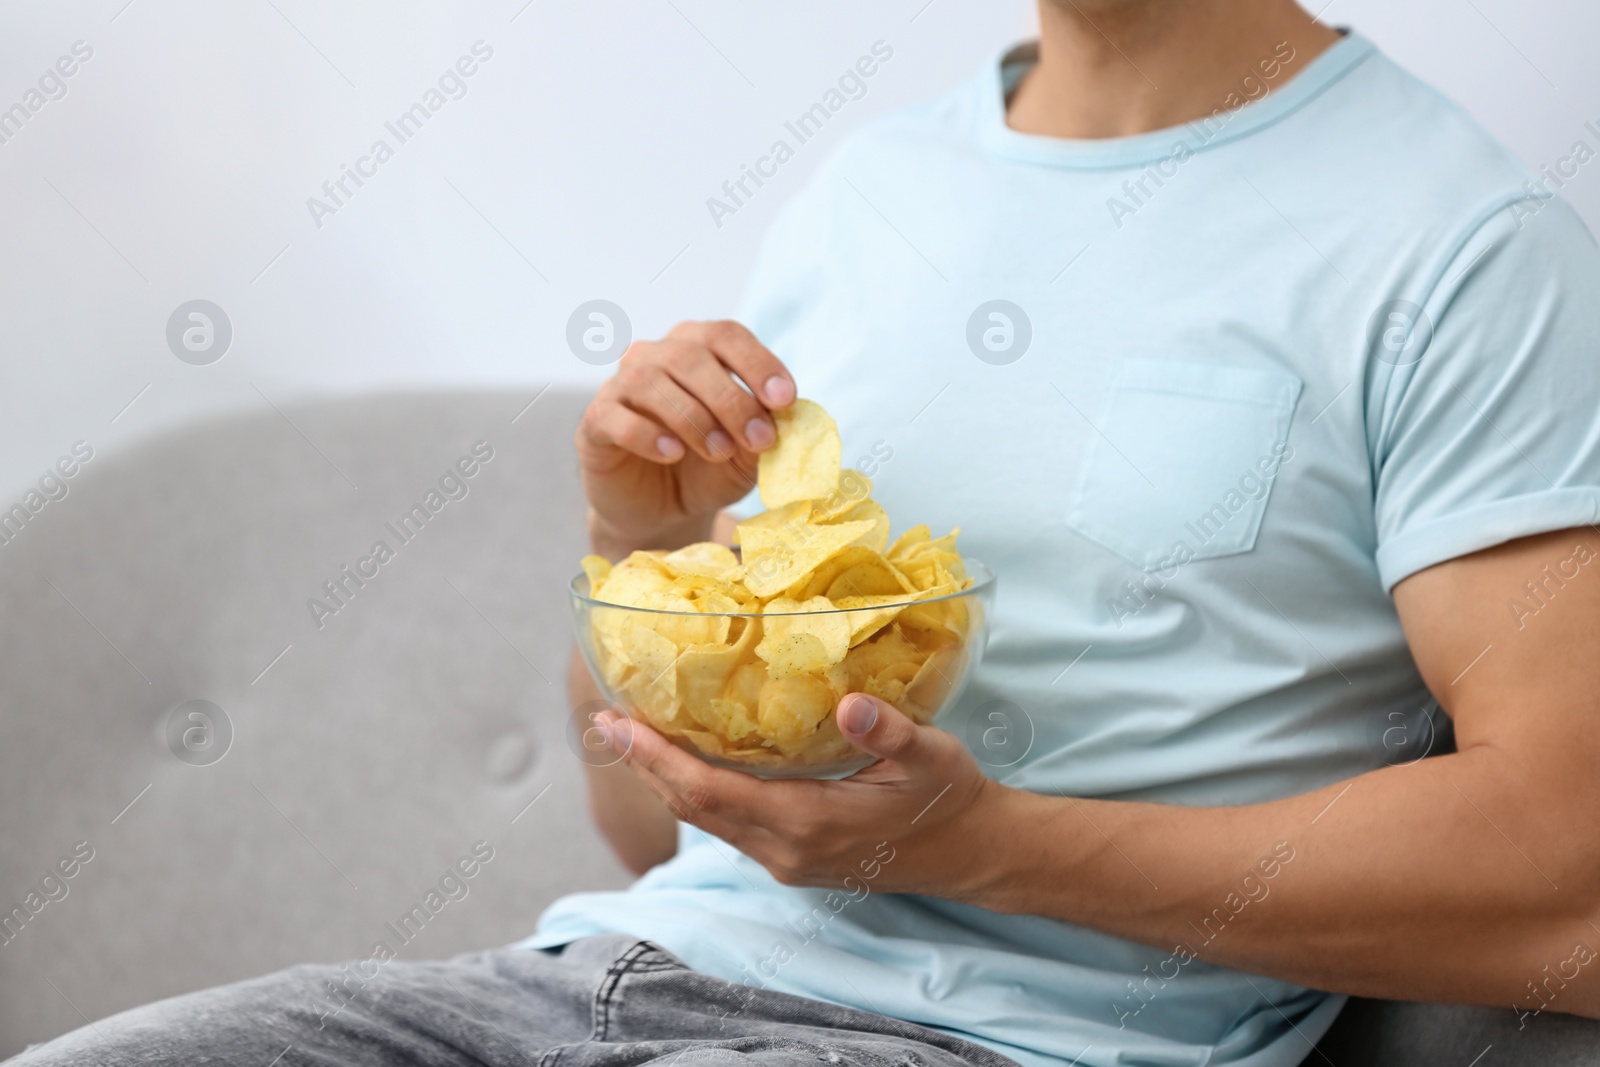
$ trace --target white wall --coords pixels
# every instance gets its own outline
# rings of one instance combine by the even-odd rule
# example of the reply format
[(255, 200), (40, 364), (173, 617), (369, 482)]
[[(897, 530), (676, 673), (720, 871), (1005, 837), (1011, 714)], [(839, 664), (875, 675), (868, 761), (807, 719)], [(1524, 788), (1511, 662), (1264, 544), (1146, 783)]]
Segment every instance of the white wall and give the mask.
[[(597, 382), (604, 372), (575, 360), (564, 344), (565, 321), (579, 302), (602, 296), (627, 308), (638, 336), (657, 334), (681, 318), (730, 314), (757, 242), (772, 214), (850, 124), (942, 91), (1032, 24), (1028, 0), (838, 0), (753, 4), (719, 0), (464, 0), (451, 4), (293, 0), (22, 0), (0, 9), (0, 110), (12, 105), (80, 39), (94, 54), (0, 151), (0, 505), (81, 437), (103, 451), (187, 418), (326, 392), (423, 383), (518, 383), (532, 396), (545, 382)], [(1468, 108), (1532, 165), (1555, 161), (1600, 118), (1600, 8), (1583, 0), (1334, 0), (1324, 20), (1354, 26)], [(739, 213), (716, 228), (704, 203), (880, 38), (895, 54), (852, 103)], [(451, 100), (319, 229), (305, 203), (379, 137), (397, 143), (383, 128), (480, 39), (494, 54)], [(230, 316), (235, 339), (220, 363), (191, 367), (168, 351), (165, 323), (181, 302), (211, 299)], [(1592, 164), (1566, 190), (1595, 230), (1600, 227), (1600, 163)]]

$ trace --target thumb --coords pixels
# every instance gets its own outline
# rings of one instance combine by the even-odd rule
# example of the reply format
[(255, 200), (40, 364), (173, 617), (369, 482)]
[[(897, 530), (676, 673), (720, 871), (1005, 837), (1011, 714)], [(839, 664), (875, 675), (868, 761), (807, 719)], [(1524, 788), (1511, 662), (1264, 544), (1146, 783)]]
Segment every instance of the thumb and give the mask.
[(922, 742), (921, 728), (892, 705), (863, 693), (851, 693), (842, 698), (837, 711), (838, 725), (844, 737), (857, 747), (874, 756), (890, 759), (903, 759), (912, 755)]

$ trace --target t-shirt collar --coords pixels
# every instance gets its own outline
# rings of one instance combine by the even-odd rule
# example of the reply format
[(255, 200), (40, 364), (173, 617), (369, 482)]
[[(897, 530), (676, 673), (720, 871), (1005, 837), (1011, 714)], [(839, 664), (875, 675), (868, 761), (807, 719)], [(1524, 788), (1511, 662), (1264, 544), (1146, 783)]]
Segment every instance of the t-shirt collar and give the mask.
[(1193, 153), (1244, 137), (1280, 120), (1311, 101), (1376, 51), (1374, 44), (1354, 32), (1349, 32), (1286, 81), (1271, 87), (1267, 94), (1249, 101), (1242, 83), (1236, 99), (1245, 102), (1231, 111), (1222, 101), (1215, 117), (1126, 137), (1095, 139), (1070, 139), (1027, 134), (1011, 129), (1005, 121), (1006, 99), (1023, 74), (1037, 59), (1037, 42), (1027, 42), (1007, 49), (981, 71), (975, 87), (979, 94), (979, 138), (985, 150), (1022, 162), (1069, 168), (1104, 169), (1140, 166), (1172, 156), (1181, 141)]

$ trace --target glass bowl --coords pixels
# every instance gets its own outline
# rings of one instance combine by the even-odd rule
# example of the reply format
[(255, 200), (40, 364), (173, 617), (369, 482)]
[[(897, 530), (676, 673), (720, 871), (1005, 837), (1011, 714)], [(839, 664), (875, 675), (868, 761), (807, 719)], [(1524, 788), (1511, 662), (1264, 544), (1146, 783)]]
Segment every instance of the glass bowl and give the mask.
[[(885, 700), (921, 725), (956, 703), (985, 649), (995, 586), (995, 572), (979, 561), (963, 559), (971, 587), (958, 593), (866, 609), (837, 609), (768, 617), (758, 613), (698, 613), (612, 605), (588, 597), (589, 579), (580, 573), (569, 585), (577, 641), (588, 668), (607, 700), (619, 711), (654, 728), (674, 744), (714, 766), (741, 770), (762, 778), (843, 778), (875, 761), (841, 736), (833, 716), (838, 700), (860, 690)], [(852, 630), (878, 627), (851, 647), (840, 664), (771, 670), (756, 653), (765, 618), (783, 618), (786, 627), (835, 625), (831, 620), (806, 618), (844, 615)]]

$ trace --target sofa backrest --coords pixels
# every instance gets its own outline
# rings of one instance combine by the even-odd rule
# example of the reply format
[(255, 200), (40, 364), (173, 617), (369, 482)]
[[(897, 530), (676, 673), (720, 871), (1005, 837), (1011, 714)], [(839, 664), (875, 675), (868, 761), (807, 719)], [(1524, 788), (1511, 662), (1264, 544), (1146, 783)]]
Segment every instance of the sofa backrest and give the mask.
[(403, 957), (430, 958), (504, 943), (531, 932), (542, 906), (571, 888), (620, 886), (628, 880), (588, 825), (580, 764), (568, 747), (563, 673), (571, 639), (565, 587), (584, 549), (581, 502), (570, 438), (585, 396), (533, 386), (519, 393), (391, 395), (287, 407), (187, 427), (118, 454), (96, 453), (64, 480), (68, 493), (5, 528), (0, 563), (0, 921), (0, 1058), (99, 1016), (156, 998), (301, 962), (360, 957), (404, 927)]

